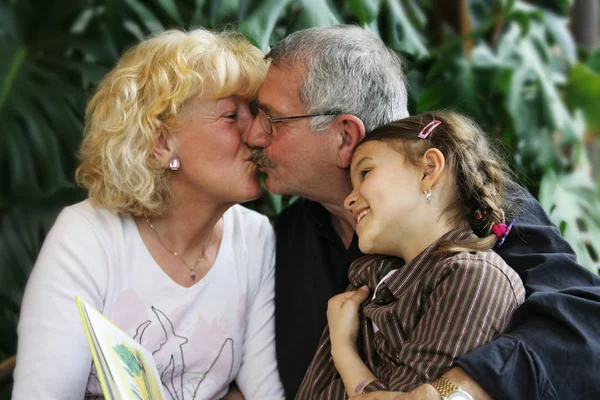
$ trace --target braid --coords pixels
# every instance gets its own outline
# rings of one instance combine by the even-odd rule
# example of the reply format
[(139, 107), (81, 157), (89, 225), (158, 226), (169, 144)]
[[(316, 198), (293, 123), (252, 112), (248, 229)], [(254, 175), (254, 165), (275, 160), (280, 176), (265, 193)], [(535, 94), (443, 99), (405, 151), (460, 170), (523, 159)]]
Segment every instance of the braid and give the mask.
[[(446, 242), (441, 244), (439, 251), (483, 251), (491, 249), (499, 239), (492, 231), (492, 225), (505, 223), (505, 209), (507, 205), (506, 190), (512, 183), (508, 169), (495, 157), (483, 131), (473, 122), (462, 116), (450, 112), (446, 117), (449, 125), (449, 136), (454, 139), (450, 141), (453, 148), (451, 164), (455, 171), (457, 198), (455, 206), (457, 216), (468, 223), (473, 230), (479, 237), (458, 243)], [(477, 210), (481, 216), (479, 220), (475, 217)]]

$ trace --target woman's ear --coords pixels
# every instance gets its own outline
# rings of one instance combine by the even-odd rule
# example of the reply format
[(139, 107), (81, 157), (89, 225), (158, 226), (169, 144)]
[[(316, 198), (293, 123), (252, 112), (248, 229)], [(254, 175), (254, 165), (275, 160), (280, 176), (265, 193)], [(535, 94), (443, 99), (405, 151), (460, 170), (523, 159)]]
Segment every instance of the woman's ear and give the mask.
[(170, 131), (163, 125), (156, 130), (155, 134), (154, 143), (154, 147), (152, 153), (155, 158), (162, 164), (168, 164), (170, 159), (176, 154), (175, 149), (175, 142), (173, 137)]
[(333, 127), (337, 135), (337, 159), (338, 167), (345, 169), (350, 167), (352, 156), (354, 151), (360, 142), (365, 136), (365, 130), (363, 122), (356, 116), (349, 114), (344, 114), (337, 117), (335, 126)]
[(437, 148), (429, 148), (422, 157), (422, 177), (421, 182), (422, 190), (431, 190), (432, 187), (437, 184), (445, 168), (445, 157)]

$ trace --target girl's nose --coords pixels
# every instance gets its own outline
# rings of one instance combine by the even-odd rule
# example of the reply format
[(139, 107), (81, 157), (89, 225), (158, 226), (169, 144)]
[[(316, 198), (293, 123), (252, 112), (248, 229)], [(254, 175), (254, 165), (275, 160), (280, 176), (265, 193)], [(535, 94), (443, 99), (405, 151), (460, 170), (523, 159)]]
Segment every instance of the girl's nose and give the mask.
[(352, 211), (352, 207), (353, 207), (356, 201), (356, 197), (355, 192), (353, 192), (345, 199), (344, 204), (345, 208), (349, 211)]

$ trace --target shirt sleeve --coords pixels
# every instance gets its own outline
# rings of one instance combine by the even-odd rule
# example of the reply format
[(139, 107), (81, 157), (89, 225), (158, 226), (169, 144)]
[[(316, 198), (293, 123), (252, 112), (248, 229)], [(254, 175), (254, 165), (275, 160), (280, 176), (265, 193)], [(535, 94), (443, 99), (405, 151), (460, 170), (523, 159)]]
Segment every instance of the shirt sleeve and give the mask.
[[(462, 258), (451, 258), (446, 261), (446, 265), (440, 269), (435, 280), (437, 283), (425, 300), (421, 317), (397, 355), (392, 355), (398, 365), (392, 369), (385, 390), (398, 391), (409, 391), (420, 384), (431, 381), (450, 368), (459, 356), (494, 338), (507, 327), (512, 315), (524, 298), (524, 290), (516, 276), (507, 276), (508, 269), (501, 269), (480, 256), (469, 256)], [(386, 383), (382, 381), (369, 386), (365, 390), (382, 390)]]
[(525, 194), (523, 204), (516, 218), (515, 227), (498, 253), (522, 278), (528, 297), (516, 313), (508, 332), (495, 340), (461, 357), (456, 364), (462, 368), (492, 397), (528, 400), (565, 398), (590, 399), (600, 398), (600, 381), (597, 373), (600, 367), (600, 278), (577, 264), (573, 251), (536, 201), (529, 194)]
[(71, 209), (64, 209), (47, 236), (26, 287), (18, 327), (18, 340), (17, 361), (14, 377), (13, 399), (83, 399), (92, 365), (92, 358), (74, 297), (78, 295), (98, 309), (102, 310), (103, 287), (106, 281), (106, 274), (99, 273), (102, 269), (93, 266), (103, 266), (105, 271), (109, 261), (109, 256), (86, 218)]
[(331, 353), (331, 344), (330, 340), (329, 327), (327, 326), (324, 330), (316, 352), (308, 368), (295, 397), (296, 400), (328, 400), (343, 399), (347, 398), (347, 392), (340, 376), (335, 367)]
[(249, 309), (248, 321), (244, 335), (244, 351), (242, 363), (236, 381), (246, 399), (284, 399), (283, 389), (278, 372), (275, 352), (274, 299), (275, 238), (273, 229), (265, 217), (261, 217), (260, 231), (257, 237), (253, 237), (250, 243), (251, 248), (256, 254), (249, 257), (249, 268), (255, 269), (260, 275), (258, 291)]

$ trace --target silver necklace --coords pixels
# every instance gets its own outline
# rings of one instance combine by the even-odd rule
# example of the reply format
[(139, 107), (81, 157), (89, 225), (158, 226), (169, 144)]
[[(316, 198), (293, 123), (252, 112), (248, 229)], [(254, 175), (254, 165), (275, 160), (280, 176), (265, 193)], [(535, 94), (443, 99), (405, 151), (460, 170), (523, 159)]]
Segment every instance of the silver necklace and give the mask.
[(159, 242), (164, 249), (168, 252), (172, 254), (180, 260), (183, 265), (189, 269), (190, 273), (190, 277), (192, 281), (195, 281), (196, 279), (195, 269), (197, 265), (204, 256), (211, 241), (215, 228), (212, 229), (209, 237), (207, 241), (204, 246), (201, 256), (190, 266), (181, 255), (177, 252), (171, 250), (164, 245), (150, 218), (146, 216), (144, 216), (146, 222), (155, 234)]

